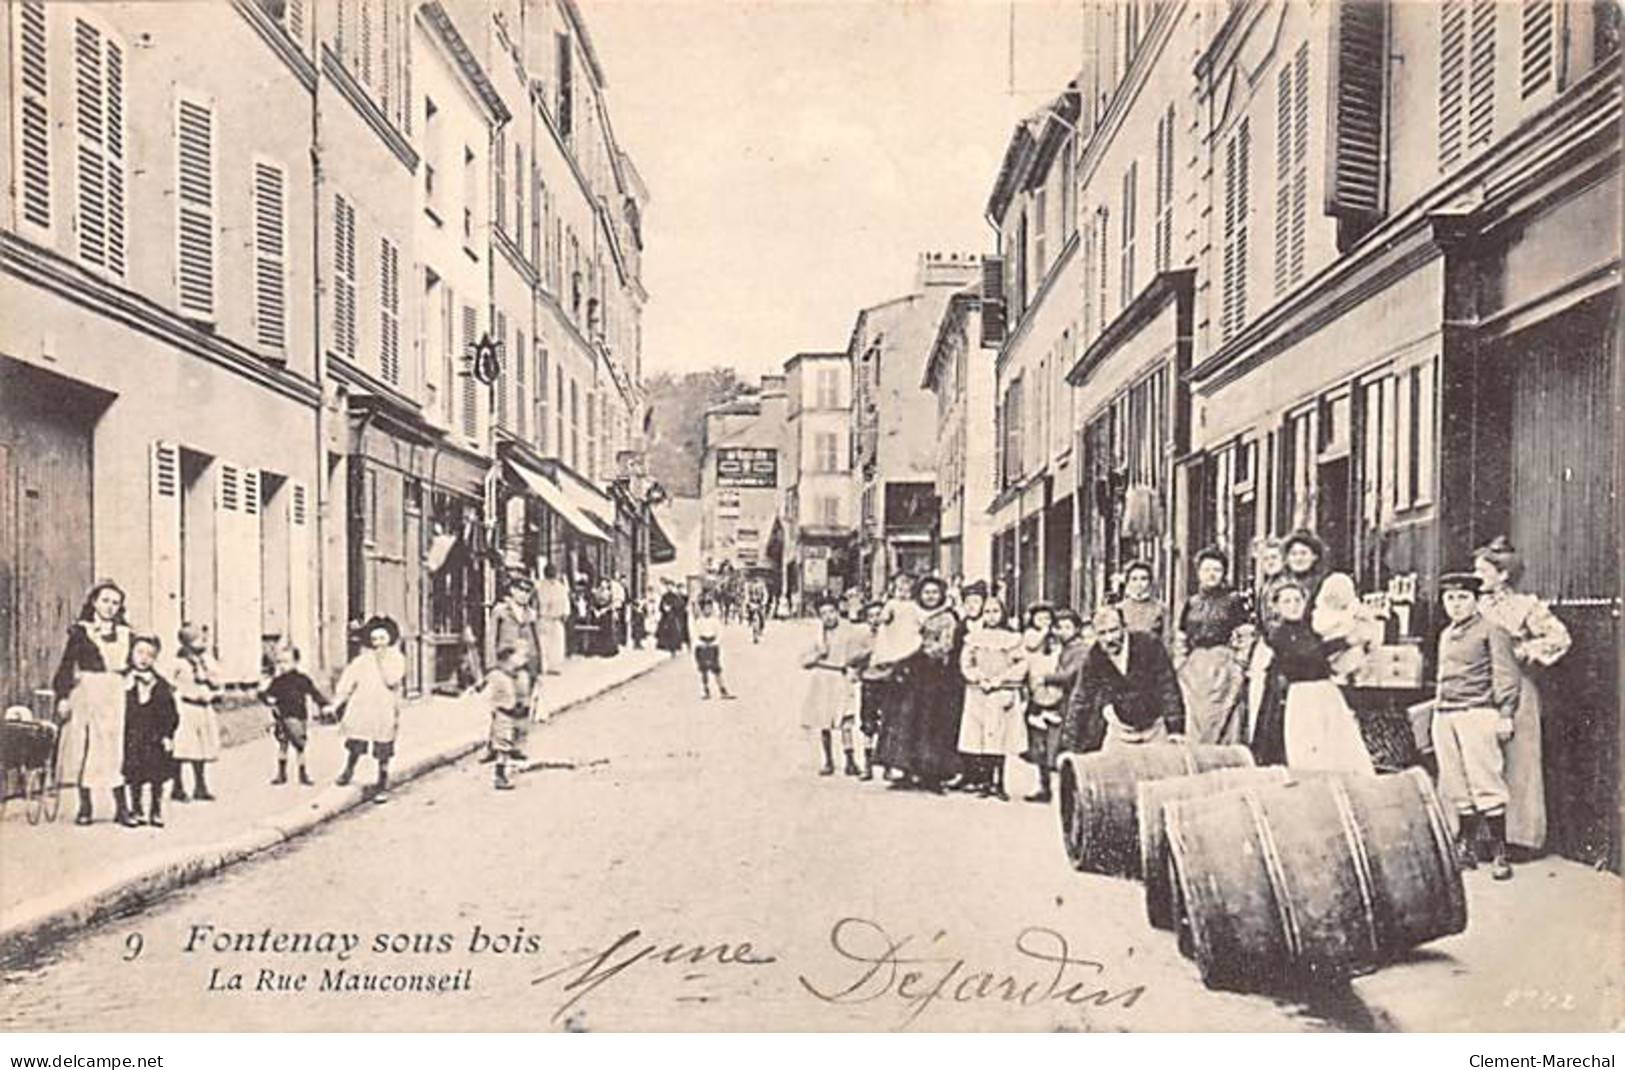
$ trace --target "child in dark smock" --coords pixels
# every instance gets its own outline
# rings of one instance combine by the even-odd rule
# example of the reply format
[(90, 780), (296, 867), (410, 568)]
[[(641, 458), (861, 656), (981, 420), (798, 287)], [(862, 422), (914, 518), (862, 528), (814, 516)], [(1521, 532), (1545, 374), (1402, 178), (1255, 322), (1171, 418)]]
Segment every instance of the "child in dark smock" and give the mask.
[(308, 734), (309, 703), (314, 702), (319, 710), (327, 705), (327, 700), (309, 677), (299, 669), (300, 652), (291, 645), (280, 645), (273, 654), (274, 674), (260, 689), (260, 698), (271, 708), (273, 733), (278, 742), (277, 772), (271, 783), (275, 785), (286, 784), (289, 746), (296, 750), (299, 784), (306, 786), (314, 785), (307, 772), (305, 757)]
[[(161, 809), (164, 784), (175, 775), (175, 762), (171, 754), (179, 719), (174, 690), (153, 668), (162, 645), (156, 636), (135, 636), (131, 641), (123, 736), (123, 756), (121, 768), (129, 801), (127, 819), (119, 822), (129, 828), (149, 824), (154, 827), (164, 827)], [(143, 815), (143, 787), (148, 789), (150, 800), (150, 818)]]

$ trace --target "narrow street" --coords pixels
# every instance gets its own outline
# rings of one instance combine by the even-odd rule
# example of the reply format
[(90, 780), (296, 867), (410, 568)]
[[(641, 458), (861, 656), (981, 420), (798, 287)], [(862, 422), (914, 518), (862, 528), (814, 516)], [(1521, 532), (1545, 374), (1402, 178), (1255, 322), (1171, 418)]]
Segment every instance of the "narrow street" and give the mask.
[[(1147, 928), (1138, 884), (1077, 875), (1065, 865), (1053, 812), (1029, 803), (892, 793), (880, 783), (816, 775), (816, 747), (795, 728), (803, 680), (794, 660), (807, 623), (774, 623), (758, 648), (741, 627), (725, 632), (725, 670), (740, 700), (703, 702), (687, 655), (533, 733), (529, 754), (543, 763), (507, 794), (492, 791), (488, 768), (467, 760), (402, 787), (387, 806), (363, 808), (284, 848), (60, 947), (50, 958), (5, 976), (0, 1021), (6, 1029), (331, 1030), (715, 1030), (1322, 1030), (1336, 1025), (1270, 999), (1207, 992), (1170, 937)], [(457, 988), (440, 992), (323, 992), (320, 985), (342, 968), (349, 975), (450, 974)], [(354, 934), (361, 944), (341, 962), (338, 950), (294, 949), (304, 935)], [(375, 935), (403, 934), (400, 953), (375, 950)], [(441, 945), (414, 949), (412, 936), (448, 934)], [(253, 950), (215, 950), (240, 933)], [(1029, 772), (1012, 771), (1012, 787), (1029, 791)], [(1101, 964), (1056, 967), (1064, 938), (1066, 958)], [(292, 984), (302, 974), (304, 991), (263, 991)], [(493, 950), (491, 937), (521, 950)]]

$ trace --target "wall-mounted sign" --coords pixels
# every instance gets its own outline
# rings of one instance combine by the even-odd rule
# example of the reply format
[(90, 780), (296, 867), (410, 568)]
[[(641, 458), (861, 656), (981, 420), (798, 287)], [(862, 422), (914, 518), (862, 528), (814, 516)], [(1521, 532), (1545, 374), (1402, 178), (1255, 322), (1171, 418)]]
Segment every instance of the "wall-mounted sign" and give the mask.
[(716, 461), (717, 486), (724, 487), (773, 488), (777, 486), (777, 452), (774, 448), (722, 447), (717, 450)]

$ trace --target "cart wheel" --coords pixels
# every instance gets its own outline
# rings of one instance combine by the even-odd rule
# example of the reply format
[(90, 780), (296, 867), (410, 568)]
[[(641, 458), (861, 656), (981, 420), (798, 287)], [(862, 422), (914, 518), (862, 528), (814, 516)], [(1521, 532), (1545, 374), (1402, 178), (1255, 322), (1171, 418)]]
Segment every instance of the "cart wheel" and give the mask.
[(37, 825), (43, 814), (45, 791), (45, 774), (43, 769), (33, 768), (23, 772), (23, 787), (26, 804), (25, 814), (29, 825)]
[(54, 759), (40, 771), (42, 782), (42, 799), (41, 810), (46, 821), (54, 823), (57, 819), (61, 808), (61, 793), (56, 766)]

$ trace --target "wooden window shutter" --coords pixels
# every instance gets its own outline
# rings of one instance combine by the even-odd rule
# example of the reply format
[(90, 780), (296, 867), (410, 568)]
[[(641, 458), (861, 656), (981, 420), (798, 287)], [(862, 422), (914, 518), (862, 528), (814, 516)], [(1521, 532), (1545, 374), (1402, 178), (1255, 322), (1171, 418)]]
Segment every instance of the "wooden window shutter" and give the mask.
[(383, 379), (392, 385), (400, 385), (401, 377), (399, 342), (400, 293), (399, 248), (387, 238), (380, 238), (380, 350), (379, 370)]
[(1238, 333), (1246, 321), (1247, 219), (1250, 209), (1248, 182), (1250, 147), (1249, 121), (1243, 117), (1226, 146), (1225, 161), (1225, 180), (1223, 274), (1221, 309), (1221, 337), (1226, 340)]
[(254, 165), (254, 284), (256, 341), (262, 347), (281, 353), (286, 348), (286, 201), (285, 174), (281, 166), (257, 161)]
[(1308, 138), (1309, 122), (1309, 44), (1303, 43), (1296, 54), (1294, 68), (1294, 157), (1292, 221), (1290, 244), (1290, 267), (1293, 284), (1302, 280), (1306, 259)]
[(1325, 212), (1362, 230), (1386, 214), (1383, 166), (1383, 148), (1387, 106), (1387, 0), (1341, 0), (1332, 18), (1331, 70), (1329, 80), (1332, 96), (1328, 113), (1328, 140)]
[[(508, 427), (509, 374), (507, 360), (503, 358), (500, 362), (495, 388), (496, 394), (496, 419), (498, 426)], [(495, 311), (493, 322), (493, 334), (499, 350), (505, 348), (507, 339), (507, 317), (503, 311)]]
[(1284, 62), (1277, 71), (1276, 188), (1275, 207), (1274, 262), (1275, 291), (1278, 299), (1291, 287), (1290, 258), (1293, 175), (1292, 67)]
[(1464, 88), (1468, 64), (1466, 30), (1466, 0), (1443, 0), (1439, 12), (1440, 26), (1439, 106), (1438, 115), (1439, 157), (1441, 170), (1448, 170), (1461, 160), (1464, 150)]
[(181, 623), (181, 508), (180, 451), (174, 443), (158, 441), (151, 445), (150, 542), (151, 549), (150, 594), (150, 620), (153, 630), (167, 642), (173, 639)]
[(515, 401), (514, 406), (516, 431), (519, 438), (528, 442), (529, 434), (529, 410), (527, 394), (527, 375), (528, 355), (524, 333), (520, 330), (516, 335), (516, 343), (512, 360), (515, 376)]
[(495, 218), (497, 229), (507, 231), (506, 198), (506, 174), (504, 168), (506, 156), (506, 136), (504, 131), (499, 129), (496, 133), (494, 150), (495, 162), (494, 172), (495, 196)]
[(289, 35), (297, 47), (304, 52), (304, 0), (285, 0), (283, 15), (283, 24)]
[(1555, 0), (1523, 0), (1522, 15), (1522, 52), (1521, 93), (1523, 97), (1528, 97), (1553, 80), (1556, 9)]
[(210, 105), (198, 99), (182, 96), (177, 99), (178, 224), (177, 276), (179, 309), (183, 314), (211, 321), (215, 313), (215, 222), (213, 113)]
[(1171, 103), (1159, 121), (1157, 133), (1157, 157), (1154, 196), (1155, 207), (1154, 248), (1153, 253), (1155, 269), (1159, 274), (1171, 268), (1171, 251), (1174, 156), (1174, 132), (1175, 116), (1174, 107)]
[(80, 258), (88, 265), (122, 278), (125, 268), (125, 216), (123, 110), (123, 55), (121, 47), (88, 21), (76, 19), (74, 42), (76, 105), (75, 118), (78, 210), (78, 247)]
[(370, 87), (372, 83), (373, 42), (372, 25), (372, 7), (371, 0), (360, 0), (359, 57), (358, 71), (362, 83)]
[(465, 436), (473, 439), (478, 433), (478, 385), (473, 373), (474, 350), (477, 343), (477, 322), (475, 308), (465, 305), (462, 310), (462, 339), (463, 343), (462, 372), (462, 429)]
[(1468, 151), (1489, 143), (1493, 137), (1494, 123), (1497, 0), (1472, 0), (1471, 27), (1471, 74), (1468, 89)]
[(356, 357), (355, 217), (353, 205), (341, 194), (335, 194), (334, 225), (334, 347), (338, 354), (352, 362)]
[(1123, 174), (1122, 195), (1122, 218), (1120, 224), (1120, 282), (1119, 307), (1125, 309), (1135, 294), (1135, 265), (1134, 261), (1135, 231), (1137, 211), (1137, 161), (1132, 161)]
[(48, 66), (48, 21), (43, 0), (25, 0), (18, 7), (18, 47), (20, 58), (19, 130), (21, 217), (27, 223), (46, 229), (51, 227), (50, 122)]
[(309, 654), (313, 641), (315, 618), (312, 563), (314, 559), (313, 542), (313, 526), (310, 522), (309, 493), (306, 483), (294, 481), (289, 504), (288, 557), (289, 592), (288, 607), (288, 636), (300, 651)]
[(982, 281), (980, 315), (980, 344), (982, 348), (999, 348), (1004, 342), (1007, 331), (1007, 319), (1004, 280), (1005, 258), (989, 256), (982, 259)]

